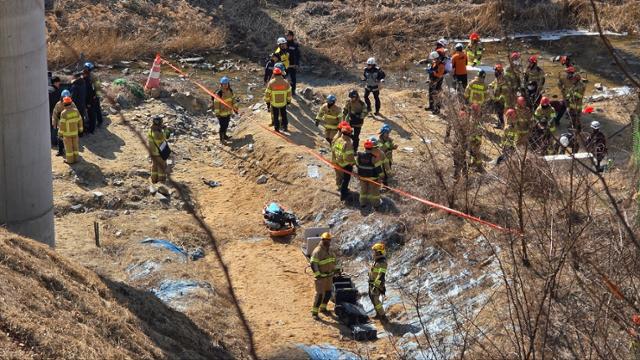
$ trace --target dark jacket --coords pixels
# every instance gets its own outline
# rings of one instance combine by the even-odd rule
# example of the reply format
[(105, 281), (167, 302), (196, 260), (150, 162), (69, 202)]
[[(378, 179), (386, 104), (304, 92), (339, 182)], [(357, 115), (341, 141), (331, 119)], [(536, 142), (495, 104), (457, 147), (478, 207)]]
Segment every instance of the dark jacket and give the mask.
[(290, 59), (289, 57), (290, 66), (293, 65), (299, 65), (301, 60), (300, 45), (295, 41), (287, 41), (287, 42), (289, 53)]
[(58, 88), (53, 85), (52, 85), (48, 87), (49, 97), (49, 105), (50, 113), (49, 117), (50, 119), (53, 113), (53, 110), (58, 102), (60, 101), (62, 89)]
[(382, 69), (377, 66), (370, 68), (367, 66), (364, 70), (364, 80), (367, 84), (365, 86), (371, 90), (377, 90), (379, 82), (384, 79), (386, 75)]
[(85, 81), (86, 91), (86, 100), (88, 105), (91, 105), (95, 99), (97, 95), (96, 91), (94, 87), (93, 82), (90, 76), (88, 77), (83, 77), (84, 83)]
[(588, 137), (585, 142), (587, 150), (595, 156), (600, 161), (608, 151), (606, 144), (606, 136), (600, 131), (593, 131)]
[(264, 82), (267, 83), (269, 82), (272, 76), (275, 64), (275, 63), (273, 60), (269, 59), (267, 63), (266, 62), (264, 77)]
[(80, 113), (84, 114), (86, 110), (87, 100), (87, 88), (85, 82), (83, 78), (78, 78), (72, 82), (70, 91), (71, 91), (73, 101)]

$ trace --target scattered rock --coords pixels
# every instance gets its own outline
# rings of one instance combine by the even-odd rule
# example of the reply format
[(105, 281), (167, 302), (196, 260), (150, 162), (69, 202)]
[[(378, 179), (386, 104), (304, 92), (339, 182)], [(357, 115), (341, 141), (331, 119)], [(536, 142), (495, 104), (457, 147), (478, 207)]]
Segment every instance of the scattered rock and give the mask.
[(170, 192), (169, 192), (168, 188), (162, 185), (160, 185), (157, 190), (157, 192), (165, 196), (170, 196)]
[(302, 94), (303, 98), (304, 98), (310, 101), (313, 100), (314, 100), (315, 96), (314, 89), (310, 87), (306, 87), (305, 89), (304, 87)]
[(93, 193), (94, 199), (98, 200), (99, 201), (103, 199), (104, 197), (104, 193), (98, 191), (94, 191)]
[(268, 176), (266, 175), (261, 175), (256, 181), (257, 184), (266, 184), (268, 180)]
[(70, 209), (75, 212), (82, 212), (84, 210), (84, 206), (81, 204), (71, 205)]
[(130, 73), (130, 69), (128, 68), (126, 68), (121, 71), (123, 75), (129, 75)]
[(136, 176), (138, 176), (142, 177), (147, 178), (150, 176), (150, 172), (148, 170), (144, 169), (136, 169), (134, 173), (135, 173)]
[(180, 63), (185, 63), (190, 64), (201, 63), (205, 61), (205, 58), (203, 57), (193, 57), (189, 58), (184, 58), (179, 60)]
[(253, 152), (254, 150), (254, 146), (253, 144), (249, 144), (247, 148), (248, 153), (249, 152)]
[(204, 184), (205, 184), (210, 187), (213, 188), (221, 186), (221, 183), (217, 181), (212, 180), (208, 180), (202, 179)]
[(124, 181), (121, 179), (115, 179), (112, 181), (112, 185), (118, 187), (119, 187), (124, 185)]
[(169, 198), (163, 195), (158, 192), (154, 196), (154, 198), (163, 203), (169, 203)]
[(148, 189), (150, 194), (153, 195), (155, 195), (158, 191), (158, 190), (155, 186), (151, 185), (150, 185)]
[(130, 105), (129, 101), (126, 96), (122, 93), (118, 93), (116, 96), (116, 101), (121, 108), (128, 108)]
[(594, 86), (595, 89), (599, 91), (603, 91), (604, 89), (604, 87), (602, 83), (595, 83)]

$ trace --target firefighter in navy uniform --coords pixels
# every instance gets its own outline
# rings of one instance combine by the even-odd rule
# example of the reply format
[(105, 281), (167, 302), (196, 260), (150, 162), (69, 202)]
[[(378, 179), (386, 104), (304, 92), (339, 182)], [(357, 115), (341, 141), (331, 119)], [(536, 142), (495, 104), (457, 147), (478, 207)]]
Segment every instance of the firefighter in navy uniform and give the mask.
[(377, 181), (382, 172), (382, 169), (376, 165), (376, 158), (373, 153), (374, 145), (371, 140), (366, 140), (364, 143), (365, 152), (357, 152), (356, 162), (358, 173), (360, 180), (360, 204), (363, 208), (371, 205), (376, 209), (380, 203), (380, 186), (369, 181)]
[(364, 70), (364, 77), (363, 81), (365, 81), (365, 91), (364, 96), (367, 107), (367, 112), (370, 113), (371, 111), (371, 103), (369, 97), (370, 94), (373, 94), (374, 99), (375, 103), (375, 115), (379, 115), (381, 104), (379, 97), (380, 87), (382, 83), (384, 83), (385, 76), (386, 76), (384, 72), (381, 68), (377, 66), (375, 58), (372, 57), (367, 60), (367, 65)]
[(343, 108), (343, 112), (344, 120), (349, 122), (349, 124), (353, 129), (353, 147), (356, 152), (359, 145), (360, 134), (367, 112), (364, 102), (359, 97), (357, 90), (353, 89), (348, 92), (349, 99)]

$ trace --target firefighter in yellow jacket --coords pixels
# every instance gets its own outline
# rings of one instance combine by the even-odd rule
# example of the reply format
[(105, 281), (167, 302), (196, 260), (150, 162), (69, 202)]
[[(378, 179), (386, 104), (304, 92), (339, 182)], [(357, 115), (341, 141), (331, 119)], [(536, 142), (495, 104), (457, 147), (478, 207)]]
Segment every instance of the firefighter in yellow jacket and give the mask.
[(485, 70), (480, 70), (477, 77), (468, 84), (466, 90), (465, 88), (464, 96), (466, 100), (469, 104), (477, 104), (482, 107), (486, 101), (487, 95), (488, 87), (485, 82), (486, 74)]
[(392, 165), (393, 163), (393, 151), (399, 147), (394, 142), (390, 135), (392, 128), (387, 124), (383, 124), (379, 132), (379, 140), (381, 149), (385, 152), (386, 157), (387, 169), (387, 178), (391, 176)]
[(79, 159), (79, 136), (84, 131), (82, 118), (79, 112), (73, 103), (72, 98), (67, 96), (63, 98), (62, 102), (64, 107), (59, 116), (57, 123), (54, 122), (53, 125), (58, 127), (58, 134), (63, 140), (66, 157), (65, 162), (69, 164), (76, 163)]
[[(230, 84), (230, 80), (227, 76), (223, 76), (220, 80), (220, 87), (216, 93), (218, 98), (213, 98), (213, 109), (219, 123), (219, 138), (222, 143), (230, 139), (227, 133), (231, 117), (233, 113), (238, 113), (235, 103), (234, 94)], [(218, 99), (223, 99), (224, 103)]]
[(283, 74), (281, 68), (274, 68), (273, 72), (273, 76), (266, 87), (264, 99), (265, 102), (272, 115), (272, 124), (276, 132), (279, 132), (281, 129), (286, 132), (288, 131), (287, 106), (292, 102), (292, 93), (290, 84), (283, 78)]
[(380, 146), (379, 139), (372, 135), (369, 139), (373, 143), (373, 147), (372, 152), (375, 158), (375, 166), (380, 169), (380, 174), (378, 179), (385, 185), (389, 184), (388, 183), (389, 164), (388, 160), (384, 151)]
[(327, 96), (327, 102), (321, 106), (317, 115), (315, 122), (317, 127), (321, 121), (323, 126), (325, 130), (325, 139), (331, 144), (333, 140), (338, 132), (338, 126), (342, 119), (342, 111), (338, 105), (335, 104), (337, 100), (336, 96), (331, 94), (332, 95)]
[(369, 272), (369, 283), (368, 294), (376, 313), (376, 318), (382, 320), (386, 320), (386, 318), (383, 306), (383, 298), (386, 292), (385, 279), (387, 268), (386, 250), (383, 243), (375, 243), (372, 248), (374, 262)]
[(319, 311), (324, 314), (328, 314), (327, 305), (331, 297), (331, 293), (334, 273), (336, 270), (336, 256), (330, 248), (332, 237), (330, 233), (326, 232), (321, 235), (321, 242), (313, 251), (310, 260), (311, 267), (315, 280), (315, 295), (312, 310), (312, 318), (319, 319), (318, 315)]
[(155, 116), (151, 127), (148, 133), (148, 145), (152, 161), (151, 178), (152, 183), (162, 182), (166, 181), (166, 172), (167, 164), (160, 154), (160, 148), (167, 140), (170, 135), (169, 131), (163, 125), (162, 117)]
[(354, 150), (353, 143), (351, 138), (353, 131), (352, 127), (347, 122), (342, 122), (339, 127), (340, 129), (341, 135), (334, 140), (332, 146), (332, 158), (334, 165), (338, 166), (341, 169), (335, 169), (336, 175), (336, 183), (340, 190), (341, 200), (345, 202), (348, 198), (349, 192), (349, 186), (351, 175), (344, 171), (353, 172), (353, 167), (355, 163)]

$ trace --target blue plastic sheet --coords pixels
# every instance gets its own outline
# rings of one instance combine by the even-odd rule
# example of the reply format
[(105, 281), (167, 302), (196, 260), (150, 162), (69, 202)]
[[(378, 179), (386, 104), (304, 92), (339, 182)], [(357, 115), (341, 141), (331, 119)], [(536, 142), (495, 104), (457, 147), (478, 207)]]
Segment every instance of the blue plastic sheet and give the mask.
[(180, 300), (190, 293), (199, 289), (202, 289), (208, 292), (214, 292), (210, 284), (206, 282), (193, 280), (163, 280), (158, 287), (150, 290), (161, 300), (166, 303), (170, 303), (173, 301)]
[(308, 346), (303, 344), (298, 345), (298, 347), (307, 353), (311, 360), (363, 360), (359, 356), (347, 351), (339, 349), (331, 345), (312, 345)]
[(195, 261), (205, 256), (203, 248), (198, 248), (191, 252), (189, 252), (183, 248), (169, 241), (161, 239), (156, 239), (148, 238), (140, 242), (143, 244), (151, 245), (157, 247), (161, 247), (166, 249), (170, 251), (188, 258)]
[(277, 203), (271, 202), (267, 207), (267, 211), (271, 213), (277, 213), (282, 211), (282, 209)]

